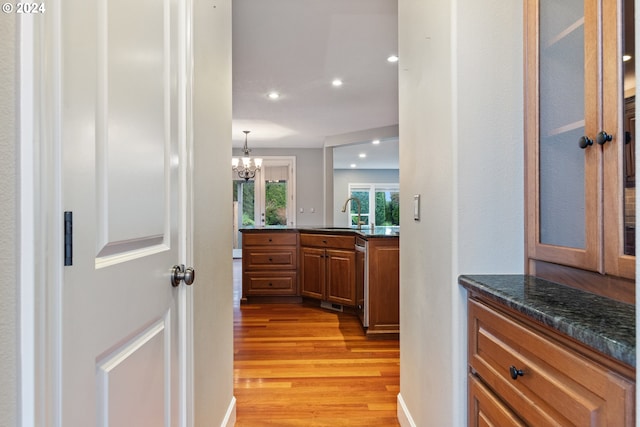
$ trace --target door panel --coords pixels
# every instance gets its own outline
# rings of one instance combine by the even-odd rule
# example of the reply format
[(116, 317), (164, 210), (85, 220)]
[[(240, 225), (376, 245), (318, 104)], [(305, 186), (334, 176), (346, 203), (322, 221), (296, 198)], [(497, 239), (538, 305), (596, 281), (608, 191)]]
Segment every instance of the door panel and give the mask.
[(579, 143), (583, 136), (593, 140), (601, 121), (601, 65), (598, 60), (599, 36), (598, 0), (572, 0), (564, 2), (549, 0), (528, 0), (525, 4), (525, 12), (530, 24), (526, 26), (526, 109), (531, 112), (526, 121), (527, 157), (530, 164), (527, 173), (527, 187), (534, 190), (528, 200), (529, 207), (528, 226), (531, 236), (528, 243), (528, 252), (531, 258), (559, 263), (593, 271), (601, 271), (602, 234), (598, 231), (602, 225), (601, 208), (599, 204), (602, 168), (601, 147), (597, 144), (581, 149)]
[[(161, 7), (150, 0), (131, 3), (106, 0), (103, 5), (108, 11), (99, 18), (99, 28), (97, 32), (98, 79), (96, 129), (96, 170), (98, 257), (102, 258), (144, 248), (149, 249), (167, 240), (169, 188), (170, 160), (167, 156), (171, 138), (176, 136), (177, 124), (165, 111), (166, 97), (170, 92), (170, 79), (163, 78), (165, 66), (162, 10), (170, 6), (167, 0)], [(145, 31), (138, 31), (131, 17), (145, 13)], [(157, 54), (147, 58), (153, 51)]]
[[(146, 0), (131, 2), (104, 0), (98, 3), (104, 12), (98, 17), (97, 41), (98, 79), (96, 136), (97, 150), (97, 189), (99, 193), (99, 230), (106, 246), (127, 242), (119, 250), (127, 250), (133, 241), (143, 241), (145, 246), (153, 242), (153, 238), (165, 234), (166, 215), (157, 215), (166, 211), (165, 152), (176, 124), (165, 111), (172, 82), (168, 75), (170, 55), (165, 54), (165, 25), (162, 12), (170, 7), (168, 0), (161, 2)], [(140, 16), (145, 16), (145, 26), (141, 32)], [(133, 211), (140, 215), (130, 215)]]
[(187, 175), (180, 161), (180, 154), (186, 145), (182, 125), (186, 117), (184, 84), (179, 84), (184, 52), (179, 9), (184, 8), (184, 1), (151, 1), (102, 0), (97, 2), (72, 0), (60, 3), (60, 63), (59, 68), (61, 109), (57, 111), (62, 145), (62, 210), (73, 212), (73, 265), (64, 268), (61, 293), (60, 388), (60, 426), (180, 425), (180, 373), (185, 371), (186, 355), (179, 352), (180, 299), (185, 299), (185, 286), (172, 287), (169, 278), (171, 266), (184, 261), (184, 237), (185, 201), (179, 196)]
[[(611, 30), (603, 32), (603, 52), (604, 84), (603, 106), (604, 116), (602, 130), (610, 134), (613, 139), (603, 145), (604, 165), (604, 177), (605, 273), (630, 279), (635, 279), (635, 161), (635, 62), (634, 55), (635, 47), (634, 2), (630, 0), (609, 1), (603, 11), (604, 28)], [(630, 55), (631, 59), (625, 60), (625, 55)]]
[(301, 295), (324, 300), (325, 292), (324, 288), (325, 278), (325, 249), (303, 247), (300, 249), (301, 257)]
[(351, 306), (355, 306), (355, 287), (356, 275), (354, 267), (355, 265), (355, 251), (350, 251), (326, 249), (327, 269), (327, 287), (326, 296), (328, 301)]
[[(97, 401), (99, 410), (98, 415), (98, 426), (155, 425), (159, 426), (164, 425), (165, 413), (156, 410), (158, 402), (163, 402), (165, 389), (164, 378), (170, 378), (170, 372), (165, 372), (171, 365), (166, 359), (157, 357), (158, 354), (163, 354), (170, 344), (169, 328), (165, 327), (171, 319), (165, 318), (155, 324), (148, 330), (98, 361), (97, 385), (98, 389)], [(138, 399), (137, 396), (144, 396), (144, 399)]]

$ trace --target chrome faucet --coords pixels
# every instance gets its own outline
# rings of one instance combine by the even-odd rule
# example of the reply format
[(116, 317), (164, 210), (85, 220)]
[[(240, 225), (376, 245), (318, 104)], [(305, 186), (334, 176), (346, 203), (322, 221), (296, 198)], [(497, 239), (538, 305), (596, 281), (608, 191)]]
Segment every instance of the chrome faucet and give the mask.
[(345, 202), (343, 207), (341, 211), (346, 213), (347, 206), (349, 201), (352, 200), (356, 202), (357, 206), (357, 229), (360, 230), (363, 223), (361, 220), (361, 204), (360, 200), (354, 197), (349, 197)]

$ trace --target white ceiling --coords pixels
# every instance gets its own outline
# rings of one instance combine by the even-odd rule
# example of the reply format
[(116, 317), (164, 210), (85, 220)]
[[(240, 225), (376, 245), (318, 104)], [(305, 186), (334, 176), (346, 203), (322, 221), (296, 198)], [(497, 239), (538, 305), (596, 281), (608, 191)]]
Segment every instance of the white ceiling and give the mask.
[[(244, 141), (243, 130), (250, 130), (248, 144), (250, 148), (318, 148), (324, 146), (325, 138), (398, 124), (398, 64), (387, 62), (386, 57), (397, 53), (397, 0), (233, 0), (233, 147), (241, 147)], [(272, 91), (280, 92), (280, 98), (274, 101), (266, 96)], [(338, 77), (345, 83), (340, 87), (333, 87), (331, 82)], [(379, 144), (379, 149), (388, 148), (390, 144)], [(373, 160), (375, 154), (370, 150), (369, 158)]]
[[(394, 169), (398, 168), (399, 162), (399, 146), (397, 137), (392, 139), (382, 140), (379, 145), (374, 145), (370, 142), (357, 144), (345, 145), (338, 147), (334, 147), (333, 166), (334, 169), (350, 169), (354, 163), (357, 169)], [(363, 153), (366, 157), (359, 157)]]

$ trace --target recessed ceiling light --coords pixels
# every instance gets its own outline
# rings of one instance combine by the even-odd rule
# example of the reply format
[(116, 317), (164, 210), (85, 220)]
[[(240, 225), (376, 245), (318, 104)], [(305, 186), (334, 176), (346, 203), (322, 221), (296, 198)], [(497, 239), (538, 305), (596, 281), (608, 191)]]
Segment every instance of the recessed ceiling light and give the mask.
[(376, 145), (380, 144), (380, 140), (374, 140), (373, 139), (372, 144)]
[(269, 98), (273, 100), (275, 100), (279, 98), (280, 96), (281, 95), (277, 92), (270, 92), (268, 95)]
[(351, 169), (352, 168), (356, 168), (356, 164), (355, 163), (351, 163), (353, 164), (350, 164)]
[(623, 61), (626, 62), (630, 60), (631, 60), (632, 56), (630, 55), (623, 55)]
[(336, 87), (342, 86), (343, 84), (342, 80), (338, 79), (334, 79), (332, 82), (332, 85)]
[(360, 153), (359, 156), (359, 158), (365, 158), (367, 157), (366, 153)]
[(387, 58), (387, 60), (388, 62), (393, 63), (398, 62), (399, 58), (397, 55), (392, 55)]

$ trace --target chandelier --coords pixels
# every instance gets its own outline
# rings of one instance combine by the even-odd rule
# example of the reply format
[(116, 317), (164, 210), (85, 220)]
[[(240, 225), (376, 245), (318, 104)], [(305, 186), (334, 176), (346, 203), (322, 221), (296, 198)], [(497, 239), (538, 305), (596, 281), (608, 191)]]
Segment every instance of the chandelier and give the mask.
[(256, 172), (260, 170), (262, 162), (262, 158), (256, 158), (252, 159), (249, 155), (251, 151), (247, 145), (247, 137), (250, 132), (245, 130), (245, 140), (243, 149), (242, 164), (240, 164), (240, 158), (232, 158), (232, 167), (233, 171), (237, 173), (240, 178), (246, 181), (255, 178)]

